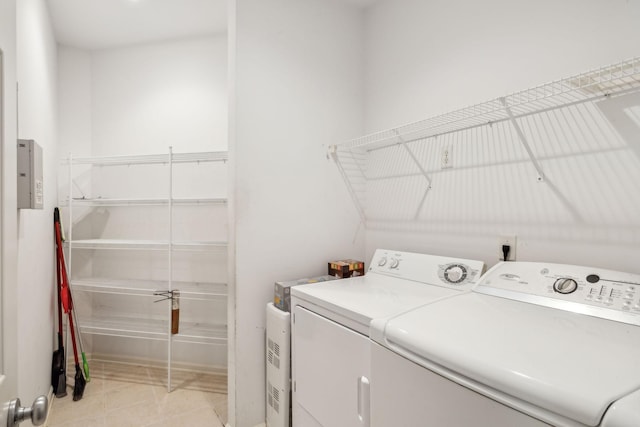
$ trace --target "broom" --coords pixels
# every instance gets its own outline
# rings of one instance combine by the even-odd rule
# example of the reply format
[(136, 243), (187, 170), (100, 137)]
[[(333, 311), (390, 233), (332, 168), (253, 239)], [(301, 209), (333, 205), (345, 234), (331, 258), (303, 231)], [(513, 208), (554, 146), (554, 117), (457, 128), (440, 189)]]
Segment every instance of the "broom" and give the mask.
[[(57, 292), (58, 330), (57, 335), (58, 345), (58, 349), (53, 352), (52, 363), (51, 382), (55, 396), (59, 398), (65, 397), (67, 395), (66, 388), (66, 362), (62, 336), (63, 322), (61, 295), (61, 282), (60, 269), (56, 267), (57, 279), (57, 284), (56, 288)], [(54, 212), (54, 230), (56, 233), (56, 246), (57, 244), (57, 228), (55, 227), (56, 221), (59, 221), (59, 213), (57, 207)], [(58, 252), (56, 250), (56, 258), (59, 267)]]
[(56, 231), (56, 237), (58, 260), (58, 266), (61, 277), (61, 287), (60, 285), (61, 300), (64, 311), (68, 314), (69, 320), (69, 325), (71, 334), (75, 365), (76, 370), (73, 394), (73, 400), (76, 401), (82, 399), (86, 381), (80, 367), (76, 343), (75, 330), (73, 322), (73, 316), (72, 312), (73, 308), (72, 300), (69, 291), (68, 278), (64, 261), (64, 254), (62, 249), (61, 226), (59, 219), (59, 213), (57, 207), (54, 211), (54, 216)]

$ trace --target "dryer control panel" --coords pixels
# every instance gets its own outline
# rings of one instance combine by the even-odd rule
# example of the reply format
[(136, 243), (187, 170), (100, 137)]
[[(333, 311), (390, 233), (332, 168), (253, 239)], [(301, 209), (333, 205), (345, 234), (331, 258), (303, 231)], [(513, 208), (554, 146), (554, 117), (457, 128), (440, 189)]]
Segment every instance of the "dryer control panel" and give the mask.
[(372, 259), (367, 272), (382, 274), (423, 283), (467, 290), (475, 284), (484, 271), (484, 263), (480, 261), (445, 257), (432, 255), (390, 250), (377, 249)]
[(503, 262), (495, 266), (484, 275), (476, 287), (476, 292), (532, 303), (636, 325), (640, 325), (640, 275), (580, 266), (526, 262)]

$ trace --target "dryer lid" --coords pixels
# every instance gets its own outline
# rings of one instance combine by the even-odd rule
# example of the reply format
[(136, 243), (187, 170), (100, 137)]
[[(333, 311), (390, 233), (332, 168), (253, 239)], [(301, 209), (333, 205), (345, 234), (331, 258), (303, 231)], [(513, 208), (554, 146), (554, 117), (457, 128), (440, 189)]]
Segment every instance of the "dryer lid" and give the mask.
[(340, 322), (365, 335), (369, 335), (369, 324), (373, 319), (384, 318), (401, 313), (438, 299), (471, 290), (484, 270), (484, 263), (480, 261), (382, 249), (378, 249), (372, 258), (366, 275), (334, 281), (291, 287), (291, 300), (310, 303), (322, 310), (322, 314)]
[(611, 403), (640, 388), (640, 327), (632, 325), (551, 308), (477, 293), (466, 293), (422, 307), (390, 320), (384, 331), (385, 342), (391, 349), (413, 355), (413, 360), (428, 367), (436, 366), (508, 396), (589, 426), (597, 426)]
[(447, 288), (436, 286), (426, 286), (422, 283), (371, 273), (364, 276), (346, 279), (293, 287), (290, 294), (304, 306), (304, 300), (328, 311), (326, 315), (333, 318), (333, 314), (338, 315), (342, 319), (348, 319), (354, 321), (349, 326), (365, 335), (369, 335), (369, 324), (374, 318), (386, 317), (407, 311), (438, 299), (452, 295), (458, 292)]

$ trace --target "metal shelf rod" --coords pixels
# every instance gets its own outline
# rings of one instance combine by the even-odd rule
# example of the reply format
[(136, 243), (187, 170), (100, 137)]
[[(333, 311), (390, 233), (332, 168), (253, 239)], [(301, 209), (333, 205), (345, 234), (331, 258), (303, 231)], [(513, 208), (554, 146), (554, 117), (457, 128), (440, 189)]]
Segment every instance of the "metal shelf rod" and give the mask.
[[(117, 166), (139, 164), (167, 164), (171, 161), (173, 163), (186, 163), (215, 162), (219, 161), (226, 162), (228, 159), (228, 151), (215, 151), (213, 152), (205, 152), (179, 153), (173, 154), (171, 160), (168, 154), (135, 155), (131, 156), (108, 156), (86, 157), (81, 157), (73, 159), (73, 164), (86, 164), (102, 166)], [(71, 161), (69, 158), (67, 162)]]

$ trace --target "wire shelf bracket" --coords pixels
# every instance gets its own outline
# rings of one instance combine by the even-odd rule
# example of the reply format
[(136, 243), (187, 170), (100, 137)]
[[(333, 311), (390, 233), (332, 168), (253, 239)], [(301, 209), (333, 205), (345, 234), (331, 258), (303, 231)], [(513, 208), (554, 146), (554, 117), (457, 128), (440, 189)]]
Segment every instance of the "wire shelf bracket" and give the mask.
[(506, 99), (503, 97), (499, 98), (500, 102), (504, 105), (505, 112), (507, 113), (510, 122), (515, 130), (518, 137), (520, 141), (524, 147), (532, 163), (538, 174), (537, 178), (538, 182), (544, 182), (545, 180), (544, 174), (541, 167), (534, 154), (527, 139), (522, 131), (521, 127), (516, 120)]
[(394, 130), (401, 145), (403, 147), (420, 171), (420, 172), (425, 179), (427, 183), (424, 193), (414, 215), (414, 219), (418, 218), (426, 200), (428, 193), (432, 186), (432, 181), (429, 175), (411, 150), (407, 145), (407, 143), (396, 129)]
[(338, 149), (337, 145), (330, 145), (328, 151), (328, 157), (331, 157), (336, 165), (347, 188), (349, 193), (361, 219), (362, 223), (366, 224), (366, 218), (364, 208), (361, 203), (354, 188), (350, 179), (338, 155)]

